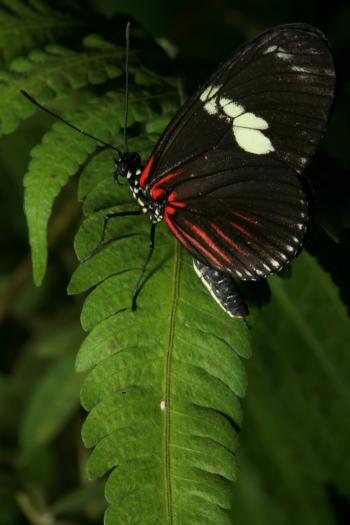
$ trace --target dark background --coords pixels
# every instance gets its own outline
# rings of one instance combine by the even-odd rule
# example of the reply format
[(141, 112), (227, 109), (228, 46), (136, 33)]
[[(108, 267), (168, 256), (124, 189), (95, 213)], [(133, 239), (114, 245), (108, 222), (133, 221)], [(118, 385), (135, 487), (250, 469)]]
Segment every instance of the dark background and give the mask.
[[(246, 404), (246, 424), (242, 438), (241, 475), (235, 491), (234, 523), (245, 525), (322, 524), (337, 525), (348, 523), (350, 512), (350, 454), (347, 443), (350, 439), (349, 428), (350, 377), (339, 373), (339, 369), (349, 370), (349, 327), (345, 310), (350, 305), (349, 260), (350, 76), (350, 6), (348, 2), (286, 1), (133, 1), (92, 0), (79, 3), (86, 15), (96, 19), (96, 32), (106, 24), (119, 31), (128, 15), (168, 49), (171, 42), (177, 58), (168, 67), (184, 78), (188, 94), (224, 59), (240, 44), (272, 26), (292, 22), (308, 22), (326, 33), (334, 52), (337, 74), (337, 97), (327, 136), (308, 173), (314, 187), (316, 207), (315, 223), (307, 247), (316, 259), (303, 259), (296, 265), (293, 296), (288, 278), (284, 286), (299, 314), (296, 319), (278, 294), (264, 310), (253, 334), (255, 349), (248, 371), (249, 392)], [(0, 142), (0, 217), (1, 223), (0, 298), (0, 524), (49, 523), (44, 516), (49, 516), (53, 523), (101, 523), (104, 506), (102, 483), (91, 484), (86, 478), (84, 464), (87, 454), (80, 441), (80, 428), (85, 416), (79, 406), (79, 381), (73, 369), (74, 357), (83, 335), (78, 321), (83, 298), (66, 297), (65, 289), (76, 263), (71, 243), (81, 215), (75, 200), (76, 181), (71, 182), (59, 199), (49, 233), (50, 253), (48, 273), (40, 289), (32, 284), (27, 232), (23, 210), (23, 178), (32, 148), (51, 123), (45, 115), (38, 115)], [(313, 280), (304, 311), (298, 301)], [(50, 2), (62, 9), (65, 2)], [(325, 305), (325, 312), (319, 313), (320, 303)]]

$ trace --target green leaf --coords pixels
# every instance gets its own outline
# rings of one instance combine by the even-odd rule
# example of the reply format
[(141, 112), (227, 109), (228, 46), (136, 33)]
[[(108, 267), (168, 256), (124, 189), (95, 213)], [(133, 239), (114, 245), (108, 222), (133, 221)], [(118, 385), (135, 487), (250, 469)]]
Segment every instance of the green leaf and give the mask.
[[(29, 236), (32, 254), (34, 280), (36, 284), (40, 284), (45, 273), (47, 261), (47, 247), (46, 230), (53, 203), (63, 186), (67, 183), (70, 176), (74, 175), (87, 158), (96, 149), (96, 144), (90, 139), (80, 135), (61, 123), (55, 123), (52, 129), (44, 136), (42, 144), (35, 147), (31, 153), (32, 158), (24, 180), (25, 190), (25, 201), (24, 205), (29, 229)], [(114, 100), (109, 99), (89, 104), (84, 111), (68, 115), (68, 119), (85, 130), (96, 130), (102, 140), (112, 141), (112, 136), (117, 134), (120, 124), (116, 105)]]
[[(46, 230), (54, 201), (62, 188), (68, 181), (69, 177), (75, 174), (96, 148), (96, 144), (90, 139), (79, 134), (62, 123), (56, 123), (51, 130), (44, 136), (42, 144), (35, 147), (31, 152), (32, 158), (24, 181), (25, 189), (25, 212), (27, 218), (32, 255), (34, 280), (36, 284), (40, 284), (45, 273), (47, 262), (47, 245)], [(112, 143), (114, 138), (120, 134), (120, 130), (124, 123), (124, 95), (116, 97), (108, 96), (90, 102), (82, 111), (69, 114), (66, 118), (85, 131), (91, 131), (101, 139), (108, 143)], [(158, 119), (163, 110), (162, 99), (168, 94), (143, 91), (130, 92), (129, 126), (136, 123), (146, 126), (154, 119)], [(112, 153), (108, 151), (105, 158), (109, 160), (108, 169), (103, 174), (102, 181), (108, 181), (110, 200), (114, 194), (114, 189), (112, 177), (113, 172)], [(142, 138), (134, 141), (135, 147), (142, 145)], [(165, 105), (167, 118), (169, 119), (169, 105)]]
[(349, 348), (350, 322), (336, 286), (315, 260), (305, 251), (294, 263), (292, 279), (285, 280), (275, 277), (270, 279), (272, 294), (271, 304), (265, 309), (254, 327), (253, 335), (256, 351), (248, 366), (249, 389), (245, 407), (245, 422), (242, 437), (242, 473), (235, 492), (234, 518), (236, 523), (283, 525), (334, 525), (338, 523), (335, 518), (331, 495), (335, 493), (341, 498), (350, 498), (350, 463), (348, 451), (350, 390), (349, 384), (350, 366)]
[(27, 2), (20, 0), (2, 0), (0, 10), (0, 48), (4, 59), (8, 60), (19, 54), (29, 50), (39, 45), (68, 35), (72, 32), (76, 32), (86, 21), (81, 17), (74, 16), (67, 12), (59, 12), (48, 5), (48, 3), (38, 0)]
[[(83, 371), (93, 368), (84, 383), (81, 395), (83, 405), (90, 412), (83, 429), (84, 444), (95, 449), (88, 460), (89, 477), (96, 478), (113, 469), (106, 486), (106, 496), (110, 506), (106, 515), (106, 524), (141, 522), (147, 524), (175, 522), (230, 524), (227, 511), (230, 507), (232, 484), (237, 474), (235, 456), (237, 445), (237, 431), (241, 423), (240, 397), (244, 396), (246, 381), (241, 359), (250, 356), (249, 334), (245, 322), (230, 319), (212, 300), (194, 273), (191, 258), (179, 245), (163, 224), (157, 229), (156, 251), (134, 313), (130, 311), (131, 294), (147, 251), (149, 224), (145, 217), (117, 219), (109, 226), (105, 249), (77, 268), (69, 287), (70, 293), (77, 293), (95, 286), (85, 303), (81, 318), (84, 328), (90, 331), (80, 350), (77, 361), (77, 370)], [(90, 252), (98, 240), (101, 224), (101, 212), (86, 219), (76, 239), (76, 248), (79, 258)], [(135, 205), (130, 199), (127, 205), (125, 193), (121, 191), (114, 207)], [(95, 174), (95, 188), (100, 185)]]
[(70, 353), (52, 364), (39, 380), (27, 405), (22, 421), (20, 432), (20, 440), (22, 452), (22, 457), (27, 458), (31, 456), (36, 450), (53, 440), (65, 425), (67, 421), (77, 409), (79, 404), (79, 393), (82, 377), (77, 378), (74, 369), (74, 355)]
[(28, 57), (18, 57), (10, 65), (8, 71), (0, 71), (0, 95), (2, 102), (0, 109), (0, 133), (4, 134), (13, 132), (21, 121), (34, 113), (37, 108), (22, 96), (21, 90), (27, 91), (41, 103), (45, 103), (55, 97), (60, 95), (69, 93), (72, 89), (79, 89), (88, 85), (100, 84), (111, 78), (116, 78), (122, 75), (122, 69), (118, 66), (124, 54), (124, 50), (106, 43), (105, 47), (101, 45), (102, 40), (98, 40), (97, 48), (92, 47), (91, 40), (85, 51), (80, 52), (72, 51), (57, 45), (46, 46), (45, 50), (32, 50)]

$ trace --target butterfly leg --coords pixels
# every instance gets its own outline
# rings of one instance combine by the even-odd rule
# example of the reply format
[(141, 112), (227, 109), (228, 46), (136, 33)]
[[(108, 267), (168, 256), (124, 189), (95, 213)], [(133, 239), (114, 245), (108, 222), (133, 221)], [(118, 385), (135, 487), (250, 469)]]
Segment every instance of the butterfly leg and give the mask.
[(104, 242), (107, 228), (109, 220), (113, 218), (125, 216), (137, 215), (141, 215), (142, 211), (140, 210), (129, 210), (131, 211), (113, 212), (109, 213), (104, 216), (104, 220), (101, 235), (99, 240), (97, 244), (93, 250), (79, 261), (81, 265), (93, 257), (100, 249)]
[(152, 223), (151, 224), (149, 244), (149, 252), (140, 272), (139, 278), (134, 289), (132, 296), (132, 305), (131, 307), (132, 311), (135, 311), (137, 306), (136, 303), (137, 297), (141, 288), (142, 283), (145, 272), (153, 253), (154, 249), (155, 232), (156, 224)]
[(232, 317), (244, 318), (248, 316), (249, 312), (238, 287), (232, 277), (218, 270), (212, 268), (202, 263), (198, 259), (193, 259), (193, 263), (196, 274), (197, 274), (221, 308)]

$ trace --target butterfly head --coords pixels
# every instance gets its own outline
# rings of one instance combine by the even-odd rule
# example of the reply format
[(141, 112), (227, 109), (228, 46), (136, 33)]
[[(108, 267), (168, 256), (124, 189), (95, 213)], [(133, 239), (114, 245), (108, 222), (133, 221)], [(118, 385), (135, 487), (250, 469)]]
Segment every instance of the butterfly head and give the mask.
[(117, 184), (120, 184), (119, 178), (126, 178), (130, 182), (134, 179), (140, 169), (141, 163), (141, 159), (139, 154), (135, 152), (127, 152), (122, 154), (119, 158), (115, 159), (115, 167), (114, 178)]

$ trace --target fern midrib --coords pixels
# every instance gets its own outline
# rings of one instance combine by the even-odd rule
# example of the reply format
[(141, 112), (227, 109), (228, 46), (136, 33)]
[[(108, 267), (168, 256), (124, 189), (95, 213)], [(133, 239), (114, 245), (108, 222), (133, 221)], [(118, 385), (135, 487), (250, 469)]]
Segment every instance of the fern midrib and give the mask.
[(170, 416), (170, 402), (171, 376), (172, 356), (176, 316), (179, 294), (179, 277), (181, 262), (181, 246), (175, 239), (175, 249), (173, 275), (172, 288), (172, 295), (171, 306), (169, 314), (169, 329), (165, 363), (164, 374), (164, 383), (165, 389), (164, 396), (165, 406), (164, 429), (164, 454), (165, 462), (164, 466), (166, 505), (167, 525), (172, 525), (173, 521), (172, 502), (171, 470), (170, 447), (170, 429), (171, 425)]

